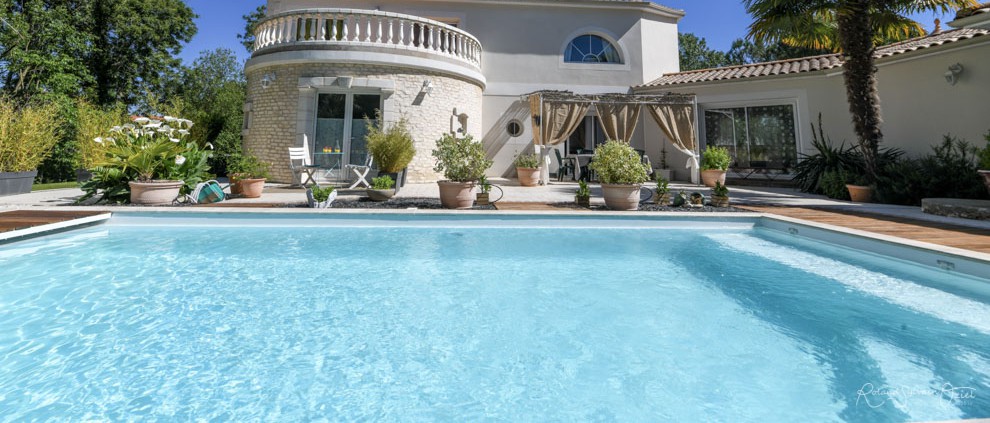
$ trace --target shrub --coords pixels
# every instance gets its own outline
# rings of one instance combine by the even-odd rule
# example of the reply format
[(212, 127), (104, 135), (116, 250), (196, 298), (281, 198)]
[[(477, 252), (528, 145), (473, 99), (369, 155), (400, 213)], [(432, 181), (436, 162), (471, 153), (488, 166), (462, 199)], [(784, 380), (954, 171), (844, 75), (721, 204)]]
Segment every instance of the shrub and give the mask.
[[(859, 160), (854, 147), (846, 147), (845, 142), (836, 147), (824, 133), (822, 129), (822, 118), (819, 114), (819, 123), (817, 131), (813, 123), (812, 128), (812, 145), (818, 152), (812, 155), (803, 155), (801, 160), (795, 167), (796, 175), (794, 179), (800, 189), (804, 192), (828, 195), (822, 181), (824, 174), (831, 172), (852, 172), (859, 167)], [(834, 180), (836, 174), (829, 177)]]
[(640, 184), (649, 180), (647, 168), (642, 162), (640, 155), (627, 143), (620, 141), (610, 140), (604, 144), (598, 147), (595, 151), (593, 159), (589, 167), (596, 172), (602, 183), (609, 184)]
[(713, 189), (713, 195), (716, 196), (724, 197), (728, 196), (729, 192), (728, 188), (724, 185), (722, 185), (720, 181), (716, 181), (715, 186)]
[(989, 130), (985, 137), (986, 142), (987, 140), (987, 145), (979, 151), (979, 163), (978, 165), (979, 169), (990, 170), (990, 132)]
[[(375, 163), (380, 171), (386, 173), (398, 173), (407, 167), (414, 157), (416, 152), (412, 135), (408, 128), (408, 120), (402, 118), (390, 125), (379, 125), (370, 120), (366, 120), (367, 131), (366, 140), (369, 151)], [(378, 122), (382, 121), (379, 113)]]
[(535, 154), (521, 154), (516, 157), (514, 163), (515, 167), (520, 168), (535, 169), (540, 167), (539, 162), (539, 157)]
[(661, 195), (669, 193), (669, 181), (661, 176), (658, 172), (656, 176), (657, 188), (657, 193)]
[(842, 200), (850, 200), (849, 194), (846, 186), (850, 181), (851, 174), (840, 168), (828, 170), (821, 174), (818, 184), (822, 193), (830, 198)]
[(585, 180), (579, 180), (579, 186), (576, 192), (576, 197), (583, 198), (590, 198), (591, 193), (590, 189), (587, 184)]
[(376, 177), (372, 179), (371, 188), (377, 190), (388, 190), (394, 188), (395, 182), (388, 174), (383, 176)]
[(267, 162), (263, 162), (254, 155), (250, 154), (240, 154), (232, 157), (228, 165), (228, 173), (232, 178), (239, 179), (268, 179), (270, 176), (269, 172), (272, 164)]
[(488, 180), (486, 176), (482, 175), (479, 179), (478, 181), (479, 185), (479, 189), (481, 193), (490, 193), (492, 186), (492, 185)]
[(726, 147), (708, 146), (703, 154), (702, 170), (727, 170), (731, 162), (731, 157)]
[(92, 142), (97, 138), (104, 134), (108, 128), (120, 125), (124, 122), (124, 111), (119, 108), (100, 108), (84, 101), (78, 101), (77, 106), (77, 126), (75, 139), (77, 155), (75, 159), (78, 167), (84, 169), (92, 168), (105, 159), (107, 148), (112, 144)]
[(19, 109), (11, 102), (5, 99), (0, 99), (0, 172), (24, 172), (36, 170), (43, 161), (48, 157), (59, 140), (61, 125), (57, 108), (53, 105), (26, 106)]
[(921, 158), (886, 162), (881, 170), (877, 188), (878, 199), (883, 202), (918, 206), (923, 198), (939, 197), (956, 198), (985, 198), (987, 194), (981, 178), (977, 172), (977, 149), (965, 141), (946, 135), (941, 145), (933, 147), (931, 153)]
[(442, 173), (447, 180), (454, 182), (469, 182), (478, 180), (492, 164), (492, 160), (487, 159), (481, 142), (475, 142), (470, 135), (460, 139), (449, 134), (444, 134), (436, 143), (436, 148), (431, 152), (436, 161), (434, 171)]

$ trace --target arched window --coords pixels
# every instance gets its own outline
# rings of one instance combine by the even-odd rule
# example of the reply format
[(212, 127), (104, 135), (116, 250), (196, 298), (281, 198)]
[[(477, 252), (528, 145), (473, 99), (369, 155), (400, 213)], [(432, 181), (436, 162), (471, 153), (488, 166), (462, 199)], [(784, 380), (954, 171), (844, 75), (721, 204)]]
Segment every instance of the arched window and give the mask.
[(618, 51), (613, 44), (601, 36), (590, 34), (586, 34), (574, 38), (569, 44), (565, 52), (564, 61), (570, 63), (604, 63), (621, 64), (622, 61)]

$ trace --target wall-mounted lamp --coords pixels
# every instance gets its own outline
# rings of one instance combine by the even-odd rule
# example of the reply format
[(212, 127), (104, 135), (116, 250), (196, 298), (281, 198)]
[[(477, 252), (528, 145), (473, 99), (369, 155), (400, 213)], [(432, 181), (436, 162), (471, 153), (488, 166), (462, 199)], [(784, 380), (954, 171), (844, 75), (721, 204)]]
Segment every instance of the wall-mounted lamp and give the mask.
[(960, 63), (955, 63), (957, 64), (950, 65), (944, 75), (945, 79), (947, 83), (954, 86), (958, 81), (959, 76), (963, 72), (964, 68)]
[(434, 84), (432, 80), (425, 80), (422, 86), (421, 90), (423, 93), (428, 95), (432, 93), (434, 86)]
[(261, 81), (261, 86), (265, 89), (267, 89), (276, 81), (277, 77), (274, 72), (269, 72), (262, 76)]

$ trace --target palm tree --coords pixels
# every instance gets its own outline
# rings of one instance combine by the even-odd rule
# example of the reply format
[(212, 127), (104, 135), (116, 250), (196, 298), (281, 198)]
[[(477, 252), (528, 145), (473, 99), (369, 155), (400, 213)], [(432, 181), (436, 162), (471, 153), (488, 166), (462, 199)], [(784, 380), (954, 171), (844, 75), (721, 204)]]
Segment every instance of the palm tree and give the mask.
[(901, 40), (924, 34), (924, 29), (905, 15), (925, 11), (938, 11), (943, 13), (960, 8), (977, 6), (976, 0), (744, 0), (745, 6), (754, 19), (749, 31), (749, 37), (761, 42), (783, 42), (789, 45), (816, 48), (826, 48), (841, 52), (845, 55), (844, 78), (852, 120), (864, 161), (866, 176), (875, 180), (877, 173), (877, 160), (879, 144), (882, 139), (881, 123), (882, 123), (873, 53), (876, 46), (886, 42)]

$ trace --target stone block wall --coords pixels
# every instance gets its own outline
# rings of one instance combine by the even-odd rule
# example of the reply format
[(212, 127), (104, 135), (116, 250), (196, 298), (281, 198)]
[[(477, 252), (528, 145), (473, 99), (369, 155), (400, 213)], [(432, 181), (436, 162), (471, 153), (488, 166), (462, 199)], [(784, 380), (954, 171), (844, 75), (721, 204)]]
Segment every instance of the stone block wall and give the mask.
[[(454, 113), (467, 115), (466, 133), (480, 141), (482, 132), (482, 87), (475, 83), (436, 72), (395, 66), (320, 63), (304, 64), (295, 63), (262, 67), (247, 70), (247, 102), (250, 106), (249, 121), (244, 133), (244, 148), (264, 161), (273, 163), (272, 180), (280, 182), (293, 182), (286, 149), (301, 145), (301, 134), (308, 134), (311, 149), (315, 135), (315, 111), (317, 94), (327, 92), (350, 92), (364, 93), (383, 92), (383, 116), (387, 122), (394, 122), (401, 116), (406, 117), (418, 151), (408, 169), (407, 180), (411, 182), (432, 182), (440, 179), (433, 169), (431, 152), (440, 136), (461, 126)], [(334, 82), (340, 76), (353, 77), (353, 86), (348, 90)], [(275, 75), (268, 88), (262, 88), (262, 78), (266, 75)], [(424, 93), (423, 86), (426, 80), (432, 81), (432, 91), (428, 94)], [(381, 87), (387, 85), (395, 88), (382, 91)]]

